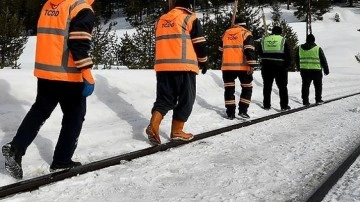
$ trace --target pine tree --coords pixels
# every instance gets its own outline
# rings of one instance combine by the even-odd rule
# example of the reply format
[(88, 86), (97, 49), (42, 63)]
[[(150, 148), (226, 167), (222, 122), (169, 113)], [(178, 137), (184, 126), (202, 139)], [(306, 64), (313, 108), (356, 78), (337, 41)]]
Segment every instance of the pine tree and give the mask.
[(282, 22), (281, 20), (280, 26), (281, 26), (283, 31), (282, 36), (285, 37), (288, 44), (290, 48), (291, 52), (291, 60), (290, 64), (289, 71), (296, 71), (295, 56), (295, 49), (298, 45), (298, 38), (296, 32), (295, 33), (290, 25), (284, 20)]
[(222, 42), (221, 38), (227, 28), (229, 28), (231, 23), (231, 18), (230, 14), (223, 10), (215, 9), (214, 12), (215, 17), (213, 18), (209, 15), (212, 15), (208, 9), (206, 13), (204, 13), (202, 21), (204, 33), (205, 37), (207, 41), (208, 57), (208, 64), (210, 69), (220, 69), (221, 65), (222, 55), (218, 48), (219, 48), (219, 46)]
[(109, 69), (116, 63), (116, 45), (118, 41), (118, 39), (115, 32), (112, 31), (112, 28), (117, 24), (115, 23), (110, 23), (108, 27), (106, 27), (102, 24), (97, 22), (95, 26), (94, 27), (92, 38), (92, 44), (90, 52), (91, 57), (93, 58), (94, 68), (94, 69), (98, 69), (98, 65), (100, 64), (104, 65), (104, 68)]
[(147, 18), (146, 23), (145, 23), (141, 26), (140, 26), (136, 29), (137, 31), (136, 40), (138, 47), (142, 50), (139, 58), (139, 62), (138, 66), (142, 68), (148, 69), (152, 69), (154, 65), (155, 51), (155, 39), (154, 24), (154, 20), (150, 18)]
[[(257, 0), (257, 2), (261, 5), (263, 5), (270, 4), (270, 5), (280, 1), (276, 0)], [(281, 1), (284, 2), (286, 1)]]
[(208, 0), (203, 0), (204, 3), (206, 3), (210, 2), (213, 7), (216, 8), (220, 8), (218, 7), (222, 6), (226, 4), (226, 0), (214, 0), (206, 1)]
[(148, 69), (152, 69), (154, 65), (155, 51), (155, 44), (154, 21), (154, 17), (149, 17), (145, 20), (144, 24), (140, 25), (136, 28), (136, 32), (130, 37), (127, 33), (121, 40), (120, 46), (119, 46), (117, 54), (120, 59), (121, 64), (125, 65), (130, 69), (141, 69), (143, 68)]
[(33, 35), (35, 35), (37, 32), (37, 24), (40, 13), (43, 5), (45, 4), (46, 0), (32, 0), (30, 1), (23, 1), (24, 3), (23, 11), (22, 11), (21, 15), (24, 16), (24, 24), (28, 34)]
[(98, 5), (100, 9), (101, 17), (105, 20), (104, 23), (107, 23), (108, 21), (111, 17), (114, 12), (115, 8), (115, 4), (113, 0), (100, 0)]
[[(330, 11), (331, 4), (330, 0), (320, 0), (314, 1), (310, 0), (310, 11), (313, 18), (317, 20), (322, 20), (322, 15)], [(298, 10), (294, 12), (294, 15), (299, 19), (305, 18), (305, 22), (308, 10), (308, 0), (292, 0), (294, 1), (294, 5), (297, 9)]]
[(352, 7), (354, 6), (354, 1), (352, 0), (347, 1), (349, 2), (349, 6)]
[(126, 16), (126, 21), (127, 21), (133, 26), (138, 26), (144, 23), (146, 23), (148, 17), (150, 16), (154, 16), (158, 17), (168, 11), (168, 6), (166, 2), (162, 0), (124, 0), (124, 11), (127, 17)]
[(236, 16), (245, 19), (247, 26), (247, 27), (252, 33), (254, 37), (254, 39), (258, 39), (262, 37), (264, 34), (264, 29), (260, 26), (261, 22), (261, 17), (260, 13), (261, 9), (260, 7), (252, 6), (254, 5), (244, 0), (239, 0), (238, 5), (238, 11)]
[(8, 7), (3, 7), (0, 11), (0, 65), (0, 69), (8, 66), (14, 68), (12, 69), (19, 68), (20, 63), (18, 65), (17, 61), (22, 53), (26, 43), (27, 43), (28, 37), (25, 31), (22, 20), (18, 16), (16, 13), (12, 13)]
[(313, 3), (315, 3), (315, 8), (316, 6), (317, 10), (314, 15), (316, 16), (316, 19), (323, 20), (323, 15), (328, 12), (329, 12), (331, 7), (331, 3), (330, 0), (319, 0)]
[(120, 43), (118, 46), (117, 52), (116, 53), (119, 64), (127, 67), (130, 69), (134, 69), (136, 68), (134, 64), (135, 64), (134, 59), (135, 61), (138, 57), (138, 54), (139, 50), (135, 43), (134, 38), (127, 33), (126, 32), (122, 38), (120, 38)]
[(272, 20), (276, 22), (280, 22), (281, 20), (281, 16), (282, 14), (280, 4), (279, 2), (274, 2), (271, 6), (272, 10), (271, 12), (272, 16)]

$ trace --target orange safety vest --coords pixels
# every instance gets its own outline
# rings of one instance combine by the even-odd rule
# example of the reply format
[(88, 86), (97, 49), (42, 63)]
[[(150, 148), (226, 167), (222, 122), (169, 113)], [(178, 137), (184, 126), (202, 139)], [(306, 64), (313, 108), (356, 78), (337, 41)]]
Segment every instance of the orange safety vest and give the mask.
[(176, 7), (166, 14), (160, 17), (156, 27), (155, 56), (155, 71), (191, 71), (197, 73), (199, 72), (197, 57), (190, 36), (190, 32), (192, 28), (193, 22), (196, 18), (195, 14), (184, 8)]
[[(43, 7), (38, 21), (35, 63), (34, 75), (39, 78), (53, 80), (75, 82), (83, 82), (81, 70), (77, 68), (67, 45), (68, 43), (70, 22), (82, 9), (87, 8), (92, 10), (91, 6), (90, 6), (93, 0), (48, 0)], [(91, 59), (89, 58), (79, 62), (86, 63), (92, 63)], [(88, 34), (87, 38), (91, 40), (91, 35)]]
[(244, 53), (243, 49), (244, 51), (243, 41), (250, 35), (252, 35), (251, 32), (240, 26), (236, 26), (227, 30), (226, 30), (222, 38), (223, 44), (223, 50), (222, 65), (221, 69), (222, 71), (233, 70), (240, 70), (249, 71), (250, 67), (247, 62)]

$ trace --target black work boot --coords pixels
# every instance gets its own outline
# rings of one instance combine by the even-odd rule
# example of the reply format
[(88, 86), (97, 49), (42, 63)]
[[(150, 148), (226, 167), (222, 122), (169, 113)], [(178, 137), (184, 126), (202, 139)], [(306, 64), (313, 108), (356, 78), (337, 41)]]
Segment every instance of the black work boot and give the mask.
[(12, 143), (8, 143), (2, 147), (2, 153), (5, 158), (5, 168), (9, 173), (11, 176), (17, 179), (22, 179), (23, 177), (23, 172), (21, 164), (22, 160), (22, 155), (10, 144)]
[(233, 107), (227, 107), (226, 110), (227, 118), (231, 120), (233, 120), (235, 117), (235, 108)]
[(315, 102), (317, 103), (316, 104), (320, 105), (325, 103), (324, 102), (323, 100), (319, 100)]
[(83, 165), (79, 162), (75, 162), (71, 160), (70, 162), (66, 163), (59, 163), (53, 162), (50, 167), (50, 172), (54, 172), (63, 170), (67, 170), (75, 167)]
[(239, 112), (239, 114), (238, 114), (241, 118), (245, 119), (249, 119), (251, 117), (245, 112)]
[(236, 119), (235, 118), (235, 114), (231, 114), (226, 117), (230, 120)]
[(291, 109), (291, 107), (289, 106), (285, 106), (287, 107), (281, 107), (281, 111), (286, 111)]

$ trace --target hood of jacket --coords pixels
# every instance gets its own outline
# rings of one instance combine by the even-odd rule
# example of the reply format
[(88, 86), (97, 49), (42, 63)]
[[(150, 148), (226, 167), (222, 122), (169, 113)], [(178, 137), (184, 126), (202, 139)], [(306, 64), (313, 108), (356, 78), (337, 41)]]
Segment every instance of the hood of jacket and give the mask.
[(309, 50), (316, 46), (316, 43), (304, 43), (306, 44), (302, 44), (301, 47), (303, 50)]

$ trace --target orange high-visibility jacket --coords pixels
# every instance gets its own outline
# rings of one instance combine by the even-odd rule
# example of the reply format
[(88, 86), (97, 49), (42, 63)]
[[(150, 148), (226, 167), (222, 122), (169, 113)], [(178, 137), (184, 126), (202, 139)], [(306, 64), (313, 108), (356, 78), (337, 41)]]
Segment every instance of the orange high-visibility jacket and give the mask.
[(246, 38), (252, 34), (251, 32), (240, 26), (235, 26), (225, 31), (225, 32), (222, 38), (223, 43), (222, 52), (223, 50), (222, 65), (221, 69), (222, 71), (231, 70), (240, 70), (249, 71), (250, 67), (247, 62), (244, 53), (244, 45), (243, 43)]
[(82, 9), (92, 9), (90, 5), (94, 0), (48, 0), (43, 7), (38, 22), (36, 51), (34, 75), (39, 78), (53, 80), (75, 82), (83, 82), (81, 71), (81, 68), (91, 65), (92, 61), (90, 57), (75, 62), (68, 47), (68, 39), (80, 39), (91, 40), (91, 34), (84, 32), (69, 32), (70, 22)]
[(156, 28), (155, 57), (155, 71), (191, 71), (197, 73), (199, 72), (197, 56), (193, 47), (192, 41), (190, 36), (190, 32), (192, 28), (193, 23), (196, 18), (195, 14), (185, 9), (180, 8), (176, 7), (163, 16), (161, 16), (157, 24)]

